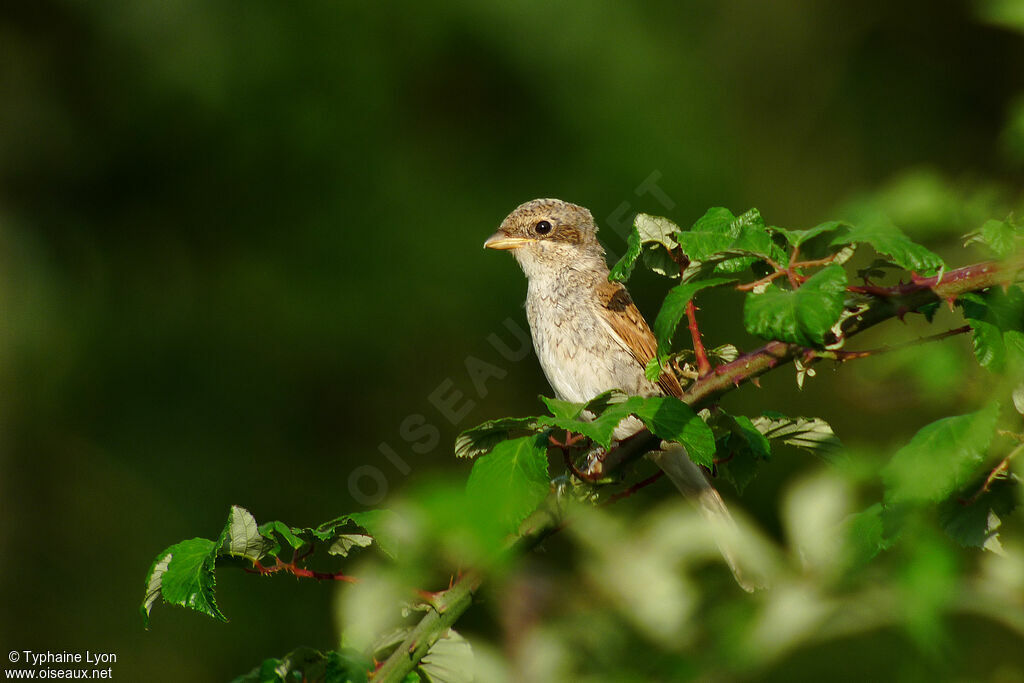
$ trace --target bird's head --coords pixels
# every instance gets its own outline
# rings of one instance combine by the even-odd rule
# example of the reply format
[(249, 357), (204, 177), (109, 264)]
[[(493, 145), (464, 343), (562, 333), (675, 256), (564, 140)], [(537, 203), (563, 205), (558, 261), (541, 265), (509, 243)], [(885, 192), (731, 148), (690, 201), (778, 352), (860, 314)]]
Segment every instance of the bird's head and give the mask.
[(583, 207), (557, 199), (535, 199), (521, 205), (505, 218), (498, 230), (484, 244), (485, 248), (511, 250), (529, 277), (540, 268), (575, 266), (597, 259), (604, 265), (604, 252), (596, 237), (597, 227), (590, 211)]

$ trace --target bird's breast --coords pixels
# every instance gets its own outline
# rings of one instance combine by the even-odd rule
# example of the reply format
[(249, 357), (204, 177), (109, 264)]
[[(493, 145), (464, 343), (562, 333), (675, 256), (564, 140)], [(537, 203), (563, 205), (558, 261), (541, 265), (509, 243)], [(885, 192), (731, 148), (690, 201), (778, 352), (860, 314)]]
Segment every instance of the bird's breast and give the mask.
[(526, 304), (527, 315), (535, 350), (546, 377), (559, 398), (575, 402), (584, 402), (605, 391), (615, 388), (631, 394), (650, 394), (653, 387), (646, 379), (641, 366), (608, 331), (599, 318), (600, 312), (596, 296), (587, 296), (586, 289), (557, 287), (537, 288), (532, 281)]

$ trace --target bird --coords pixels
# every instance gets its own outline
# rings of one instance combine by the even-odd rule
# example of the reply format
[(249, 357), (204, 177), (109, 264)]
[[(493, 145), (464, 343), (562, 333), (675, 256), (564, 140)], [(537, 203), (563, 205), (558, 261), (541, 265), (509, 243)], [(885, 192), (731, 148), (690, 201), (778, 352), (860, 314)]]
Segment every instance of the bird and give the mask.
[[(525, 307), (534, 348), (542, 369), (557, 398), (582, 404), (609, 390), (617, 389), (629, 395), (683, 397), (683, 388), (672, 371), (663, 371), (656, 383), (645, 376), (645, 366), (656, 356), (657, 340), (623, 284), (610, 280), (605, 252), (597, 237), (598, 228), (589, 209), (560, 199), (544, 198), (522, 203), (503, 220), (498, 230), (485, 241), (484, 248), (510, 251), (520, 265), (528, 281)], [(691, 461), (682, 445), (663, 442), (660, 449), (647, 454), (710, 523), (720, 550), (740, 586), (749, 592), (763, 586), (762, 580), (740, 565), (736, 548), (737, 528), (722, 498), (700, 467)], [(643, 424), (633, 416), (619, 424), (613, 437), (620, 441), (643, 429)]]

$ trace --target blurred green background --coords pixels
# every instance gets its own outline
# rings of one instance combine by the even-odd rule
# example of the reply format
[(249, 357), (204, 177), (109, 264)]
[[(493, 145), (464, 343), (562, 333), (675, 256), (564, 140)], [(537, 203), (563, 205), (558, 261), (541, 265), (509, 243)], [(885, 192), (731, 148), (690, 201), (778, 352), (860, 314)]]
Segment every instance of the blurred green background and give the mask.
[[(309, 525), (364, 506), (349, 484), (357, 466), (373, 466), (382, 478), (358, 480), (384, 504), (419, 479), (443, 469), (469, 472), (450, 452), (455, 433), (490, 417), (536, 413), (536, 395), (549, 390), (533, 358), (505, 361), (486, 340), (493, 333), (514, 344), (504, 320), (524, 326), (525, 283), (512, 258), (480, 250), (482, 242), (517, 203), (539, 196), (558, 196), (590, 207), (610, 252), (620, 253), (632, 212), (662, 213), (687, 226), (710, 206), (758, 207), (771, 224), (804, 228), (870, 202), (890, 212), (905, 229), (945, 255), (953, 237), (1013, 208), (1024, 165), (1024, 45), (1016, 3), (923, 2), (522, 2), (503, 7), (476, 3), (31, 1), (0, 9), (0, 351), (2, 459), (0, 463), (0, 646), (6, 649), (115, 651), (117, 680), (225, 680), (298, 645), (336, 646), (328, 586), (222, 571), (218, 588), (227, 626), (171, 608), (156, 609), (152, 632), (145, 632), (137, 611), (149, 562), (165, 546), (189, 536), (216, 537), (230, 504), (246, 505), (259, 519)], [(737, 410), (818, 414), (867, 451), (904, 440), (926, 422), (954, 411), (975, 389), (930, 373), (912, 388), (889, 360), (821, 371), (801, 394), (788, 373), (730, 399)], [(774, 529), (780, 481), (808, 460), (776, 462), (738, 503)], [(704, 303), (708, 343), (741, 342), (737, 301), (725, 296)], [(439, 430), (439, 445), (414, 451), (403, 437), (402, 422), (415, 414)], [(462, 391), (466, 415), (452, 425), (428, 398), (441, 385), (443, 395)], [(467, 355), (501, 368), (481, 397), (466, 371)], [(631, 285), (643, 311), (653, 317), (663, 284), (643, 276)], [(969, 360), (969, 341), (956, 339), (945, 357), (953, 378)], [(377, 449), (384, 441), (407, 463), (407, 474)], [(655, 181), (663, 194), (636, 190)]]

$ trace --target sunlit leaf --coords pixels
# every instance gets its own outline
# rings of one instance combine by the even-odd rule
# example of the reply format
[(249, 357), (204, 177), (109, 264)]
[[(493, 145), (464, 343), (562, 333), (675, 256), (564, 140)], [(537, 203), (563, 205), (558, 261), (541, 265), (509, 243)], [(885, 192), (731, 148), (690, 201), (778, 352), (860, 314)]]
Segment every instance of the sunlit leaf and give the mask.
[(258, 524), (250, 512), (240, 506), (235, 505), (231, 507), (227, 521), (221, 535), (220, 554), (254, 560), (260, 560), (274, 544), (260, 533)]
[(363, 534), (339, 534), (328, 548), (328, 554), (345, 557), (352, 548), (357, 547), (366, 547), (372, 544), (373, 537)]
[(679, 278), (679, 266), (672, 257), (672, 251), (678, 249), (678, 245), (673, 236), (679, 230), (679, 226), (667, 218), (640, 213), (634, 218), (634, 226), (639, 234), (643, 246), (642, 255), (647, 268), (658, 274), (674, 278)]

